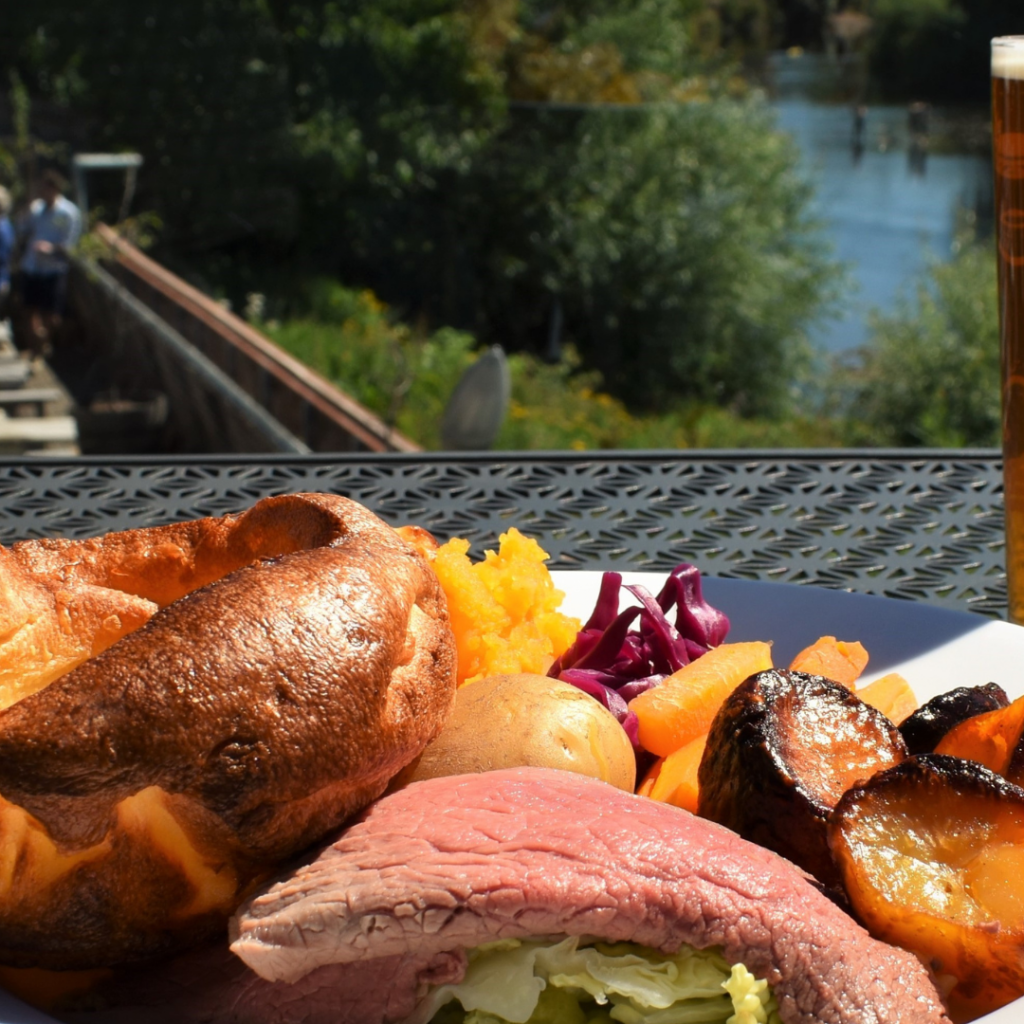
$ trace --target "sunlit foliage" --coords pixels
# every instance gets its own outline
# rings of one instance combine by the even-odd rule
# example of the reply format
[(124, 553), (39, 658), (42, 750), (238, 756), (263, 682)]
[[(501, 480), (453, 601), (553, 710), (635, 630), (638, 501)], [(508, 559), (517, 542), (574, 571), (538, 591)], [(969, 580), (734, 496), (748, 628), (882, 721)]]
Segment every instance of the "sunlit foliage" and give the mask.
[(102, 4), (46, 0), (14, 7), (0, 34), (0, 66), (15, 70), (39, 104), (62, 115), (77, 148), (141, 150), (145, 158), (138, 203), (157, 212), (164, 226), (157, 255), (179, 271), (240, 304), (246, 291), (263, 291), (273, 307), (300, 309), (301, 283), (321, 273), (375, 291), (410, 322), (471, 332), (478, 342), (541, 355), (572, 344), (584, 368), (601, 370), (608, 389), (635, 411), (663, 411), (686, 401), (722, 405), (747, 414), (779, 413), (789, 400), (788, 381), (805, 356), (804, 332), (825, 303), (833, 276), (799, 176), (795, 146), (773, 130), (768, 108), (707, 41), (763, 37), (766, 29), (759, 0), (711, 4), (702, 0), (318, 0), (107, 0)]
[(873, 317), (870, 345), (836, 370), (832, 382), (833, 409), (847, 417), (844, 432), (847, 443), (898, 446), (997, 446), (1000, 442), (998, 309), (994, 252), (990, 245), (969, 245), (952, 263), (935, 265), (895, 313)]

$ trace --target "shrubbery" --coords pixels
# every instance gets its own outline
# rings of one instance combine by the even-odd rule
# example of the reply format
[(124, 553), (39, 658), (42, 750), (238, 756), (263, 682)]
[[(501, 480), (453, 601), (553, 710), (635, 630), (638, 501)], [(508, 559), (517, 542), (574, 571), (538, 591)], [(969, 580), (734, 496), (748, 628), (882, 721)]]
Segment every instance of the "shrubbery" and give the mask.
[(905, 299), (896, 313), (873, 316), (871, 344), (833, 370), (828, 386), (833, 407), (843, 419), (842, 434), (847, 444), (954, 447), (999, 445), (1000, 441), (999, 340), (997, 287), (994, 250), (991, 244), (966, 245), (953, 263), (934, 265), (911, 298)]
[[(513, 387), (510, 411), (495, 447), (506, 449), (713, 448), (875, 446), (994, 446), (999, 444), (999, 340), (994, 251), (987, 244), (965, 244), (952, 264), (935, 264), (894, 314), (873, 316), (870, 344), (809, 376), (791, 411), (781, 416), (754, 418), (711, 404), (687, 403), (667, 414), (635, 415), (605, 390), (599, 373), (583, 369), (573, 349), (554, 366), (526, 353), (509, 356)], [(261, 325), (281, 344), (428, 449), (440, 447), (440, 418), (460, 375), (476, 357), (474, 337), (448, 328), (427, 334), (400, 322), (372, 292), (348, 289), (324, 279), (310, 287), (305, 316), (285, 323)]]
[(307, 278), (323, 274), (374, 291), (412, 322), (456, 327), (510, 352), (545, 353), (553, 322), (561, 319), (564, 339), (634, 413), (666, 412), (688, 403), (724, 405), (751, 415), (783, 411), (790, 378), (807, 354), (801, 340), (828, 297), (833, 270), (813, 219), (793, 140), (776, 132), (767, 105), (743, 83), (713, 41), (762, 46), (768, 10), (760, 0), (563, 0), (365, 0), (236, 2), (232, 0), (109, 0), (101, 4), (51, 0), (43, 5), (12, 5), (0, 36), (0, 63), (74, 127), (78, 150), (138, 150), (146, 158), (137, 202), (162, 218), (156, 258), (239, 305), (245, 292), (265, 292), (284, 309)]
[[(448, 328), (427, 334), (398, 321), (372, 292), (349, 289), (323, 279), (311, 286), (305, 316), (281, 323), (263, 321), (258, 325), (277, 342), (425, 448), (440, 448), (440, 418), (461, 374), (476, 357), (473, 337)], [(599, 373), (582, 370), (576, 353), (569, 348), (561, 362), (552, 365), (526, 353), (509, 355), (512, 391), (509, 413), (494, 447), (507, 450), (541, 450), (617, 448), (756, 447), (808, 447), (839, 443), (834, 428), (823, 418), (749, 419), (711, 405), (693, 403), (667, 415), (632, 416), (624, 404), (604, 391)]]

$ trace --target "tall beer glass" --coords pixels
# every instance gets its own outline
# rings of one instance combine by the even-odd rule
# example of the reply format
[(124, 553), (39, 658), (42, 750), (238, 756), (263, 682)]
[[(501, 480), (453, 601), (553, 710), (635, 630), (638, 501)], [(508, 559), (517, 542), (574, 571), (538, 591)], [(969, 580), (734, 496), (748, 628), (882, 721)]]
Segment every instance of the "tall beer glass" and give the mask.
[(1024, 36), (996, 38), (992, 43), (992, 95), (996, 230), (998, 247), (1002, 392), (1002, 433), (1006, 530), (1006, 559), (1009, 619), (1024, 625)]

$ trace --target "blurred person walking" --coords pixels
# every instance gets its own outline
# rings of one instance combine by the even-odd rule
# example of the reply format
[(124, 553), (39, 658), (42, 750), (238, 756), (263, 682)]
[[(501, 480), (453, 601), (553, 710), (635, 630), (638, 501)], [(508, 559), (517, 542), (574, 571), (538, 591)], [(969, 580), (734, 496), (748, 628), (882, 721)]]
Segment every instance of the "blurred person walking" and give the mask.
[(0, 320), (6, 315), (9, 295), (11, 286), (11, 272), (16, 238), (13, 226), (10, 219), (11, 199), (9, 191), (4, 187), (0, 185)]
[(20, 266), (22, 274), (22, 301), (29, 318), (30, 340), (33, 351), (44, 356), (51, 352), (53, 339), (62, 319), (70, 254), (78, 240), (81, 230), (81, 215), (76, 205), (62, 195), (67, 185), (57, 172), (49, 170), (42, 175), (38, 198), (32, 202), (24, 229), (24, 248)]

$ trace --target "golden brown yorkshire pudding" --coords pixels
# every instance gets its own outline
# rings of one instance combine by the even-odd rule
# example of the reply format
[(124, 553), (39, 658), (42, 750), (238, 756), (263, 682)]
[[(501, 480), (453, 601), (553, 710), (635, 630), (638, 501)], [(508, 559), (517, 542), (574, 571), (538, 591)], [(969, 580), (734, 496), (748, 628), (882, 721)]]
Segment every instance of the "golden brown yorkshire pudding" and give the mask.
[(29, 541), (0, 550), (0, 656), (7, 695), (35, 689), (0, 713), (0, 961), (15, 965), (72, 968), (128, 962), (177, 948), (220, 927), (243, 895), (282, 860), (309, 845), (384, 791), (389, 779), (437, 735), (455, 696), (455, 651), (442, 590), (422, 555), (362, 506), (339, 496), (308, 494), (266, 499), (242, 515), (108, 535), (91, 541)]

